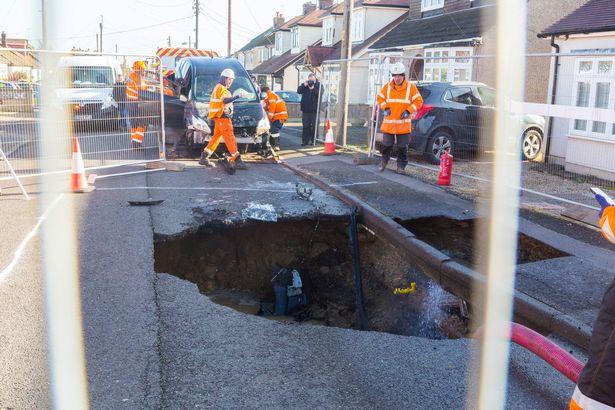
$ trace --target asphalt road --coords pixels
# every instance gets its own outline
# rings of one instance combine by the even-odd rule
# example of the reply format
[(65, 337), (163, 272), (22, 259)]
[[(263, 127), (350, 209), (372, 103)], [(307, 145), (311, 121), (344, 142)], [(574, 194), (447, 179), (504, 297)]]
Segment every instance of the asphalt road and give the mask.
[[(154, 270), (154, 237), (179, 235), (215, 220), (241, 221), (243, 210), (251, 203), (272, 204), (281, 218), (312, 217), (316, 211), (345, 216), (349, 209), (316, 188), (313, 202), (293, 200), (295, 183), (306, 183), (279, 165), (254, 165), (230, 178), (221, 168), (204, 169), (189, 161), (187, 171), (178, 173), (159, 171), (97, 180), (97, 190), (87, 195), (70, 195), (78, 218), (79, 260), (90, 403), (93, 408), (291, 408), (473, 408), (478, 343), (471, 340), (434, 340), (319, 326), (286, 324), (253, 317), (213, 303), (191, 283)], [(38, 234), (22, 246), (23, 254), (14, 254), (37, 222), (38, 186), (28, 185), (35, 199), (25, 203), (13, 188), (0, 197), (0, 241), (0, 272), (0, 408), (38, 408), (50, 406), (44, 335), (43, 288), (39, 261)], [(519, 348), (513, 346), (509, 374), (507, 408), (564, 408), (574, 386), (543, 362)], [(126, 201), (150, 198), (165, 200), (157, 207), (130, 207)], [(296, 136), (281, 142), (289, 156), (301, 156)], [(309, 150), (300, 161), (305, 166), (323, 166), (322, 159)], [(142, 170), (133, 166), (99, 172), (105, 174)], [(353, 182), (373, 182), (376, 176), (364, 174)]]

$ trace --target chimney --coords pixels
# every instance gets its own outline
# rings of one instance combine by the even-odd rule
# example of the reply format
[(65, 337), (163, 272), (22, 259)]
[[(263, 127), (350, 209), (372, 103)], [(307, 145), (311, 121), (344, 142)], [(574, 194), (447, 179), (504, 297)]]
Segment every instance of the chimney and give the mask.
[(333, 0), (319, 0), (319, 8), (323, 10), (331, 8), (333, 5)]
[(310, 13), (315, 10), (317, 9), (316, 4), (312, 3), (313, 2), (303, 3), (303, 15), (306, 15)]
[(285, 18), (284, 17), (280, 12), (276, 12), (276, 15), (273, 20), (273, 24), (274, 28), (278, 28), (282, 26), (285, 22)]
[(0, 35), (0, 47), (5, 48), (7, 47), (7, 37), (5, 32), (3, 30), (2, 33)]

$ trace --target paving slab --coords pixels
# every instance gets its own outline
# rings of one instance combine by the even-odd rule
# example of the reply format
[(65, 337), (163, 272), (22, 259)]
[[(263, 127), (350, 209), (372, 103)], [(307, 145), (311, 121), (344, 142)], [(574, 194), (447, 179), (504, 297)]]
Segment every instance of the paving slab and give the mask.
[(578, 257), (566, 257), (519, 265), (515, 285), (525, 293), (539, 300), (544, 301), (556, 309), (580, 320), (584, 323), (593, 327), (594, 322), (603, 297), (604, 291), (615, 277), (613, 272), (598, 268)]

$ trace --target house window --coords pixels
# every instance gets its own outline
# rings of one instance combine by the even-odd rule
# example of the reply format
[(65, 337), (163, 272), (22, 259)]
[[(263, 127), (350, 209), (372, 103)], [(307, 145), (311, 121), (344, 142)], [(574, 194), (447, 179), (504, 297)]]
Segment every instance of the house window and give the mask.
[(281, 32), (276, 32), (275, 39), (275, 54), (277, 55), (281, 55), (283, 52), (283, 33)]
[(334, 30), (334, 19), (332, 18), (327, 18), (323, 19), (323, 37), (322, 44), (326, 46), (331, 45), (333, 44)]
[(423, 12), (432, 10), (440, 8), (442, 8), (444, 4), (444, 0), (422, 0), (421, 5), (421, 11)]
[(472, 56), (472, 48), (466, 48), (456, 47), (458, 48), (426, 49), (424, 59), (424, 73), (423, 77), (425, 81), (439, 81), (443, 82), (458, 81), (469, 81), (472, 77), (472, 60), (469, 58), (462, 58)]
[(352, 26), (353, 26), (352, 33), (352, 42), (361, 42), (364, 40), (365, 28), (365, 9), (358, 9), (353, 13), (353, 17)]
[(264, 61), (268, 59), (269, 57), (269, 52), (268, 48), (265, 47), (261, 49), (260, 56), (260, 61)]
[[(613, 93), (615, 89), (615, 58), (606, 56), (602, 57), (588, 58), (577, 59), (575, 66), (573, 97), (572, 105), (578, 107), (605, 110), (611, 110), (615, 109), (615, 99)], [(600, 121), (592, 121), (585, 119), (574, 119), (571, 123), (571, 133), (578, 135), (591, 137), (599, 139), (607, 138), (612, 139), (615, 135), (615, 123)]]
[(300, 27), (293, 27), (291, 31), (291, 46), (293, 50), (293, 54), (299, 52), (300, 45), (299, 28)]

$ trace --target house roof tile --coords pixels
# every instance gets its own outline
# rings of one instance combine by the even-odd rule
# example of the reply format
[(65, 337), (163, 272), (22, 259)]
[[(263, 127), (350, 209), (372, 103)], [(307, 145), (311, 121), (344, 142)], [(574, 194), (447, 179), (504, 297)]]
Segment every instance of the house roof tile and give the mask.
[(242, 52), (250, 50), (256, 47), (263, 46), (273, 45), (274, 43), (271, 38), (274, 31), (274, 27), (270, 27), (270, 28), (255, 37), (243, 47), (238, 52)]
[(263, 62), (259, 65), (252, 69), (252, 73), (261, 74), (276, 74), (283, 70), (291, 64), (295, 62), (306, 53), (304, 51), (297, 54), (291, 54), (290, 50), (281, 55), (271, 58)]
[(372, 45), (370, 49), (385, 49), (424, 44), (439, 43), (479, 37), (495, 23), (495, 6), (489, 5), (440, 15), (433, 17), (417, 19), (407, 19)]
[(597, 32), (610, 31), (615, 31), (615, 5), (613, 0), (589, 0), (589, 1), (568, 15), (551, 25), (537, 36), (544, 37), (552, 35), (576, 34)]

